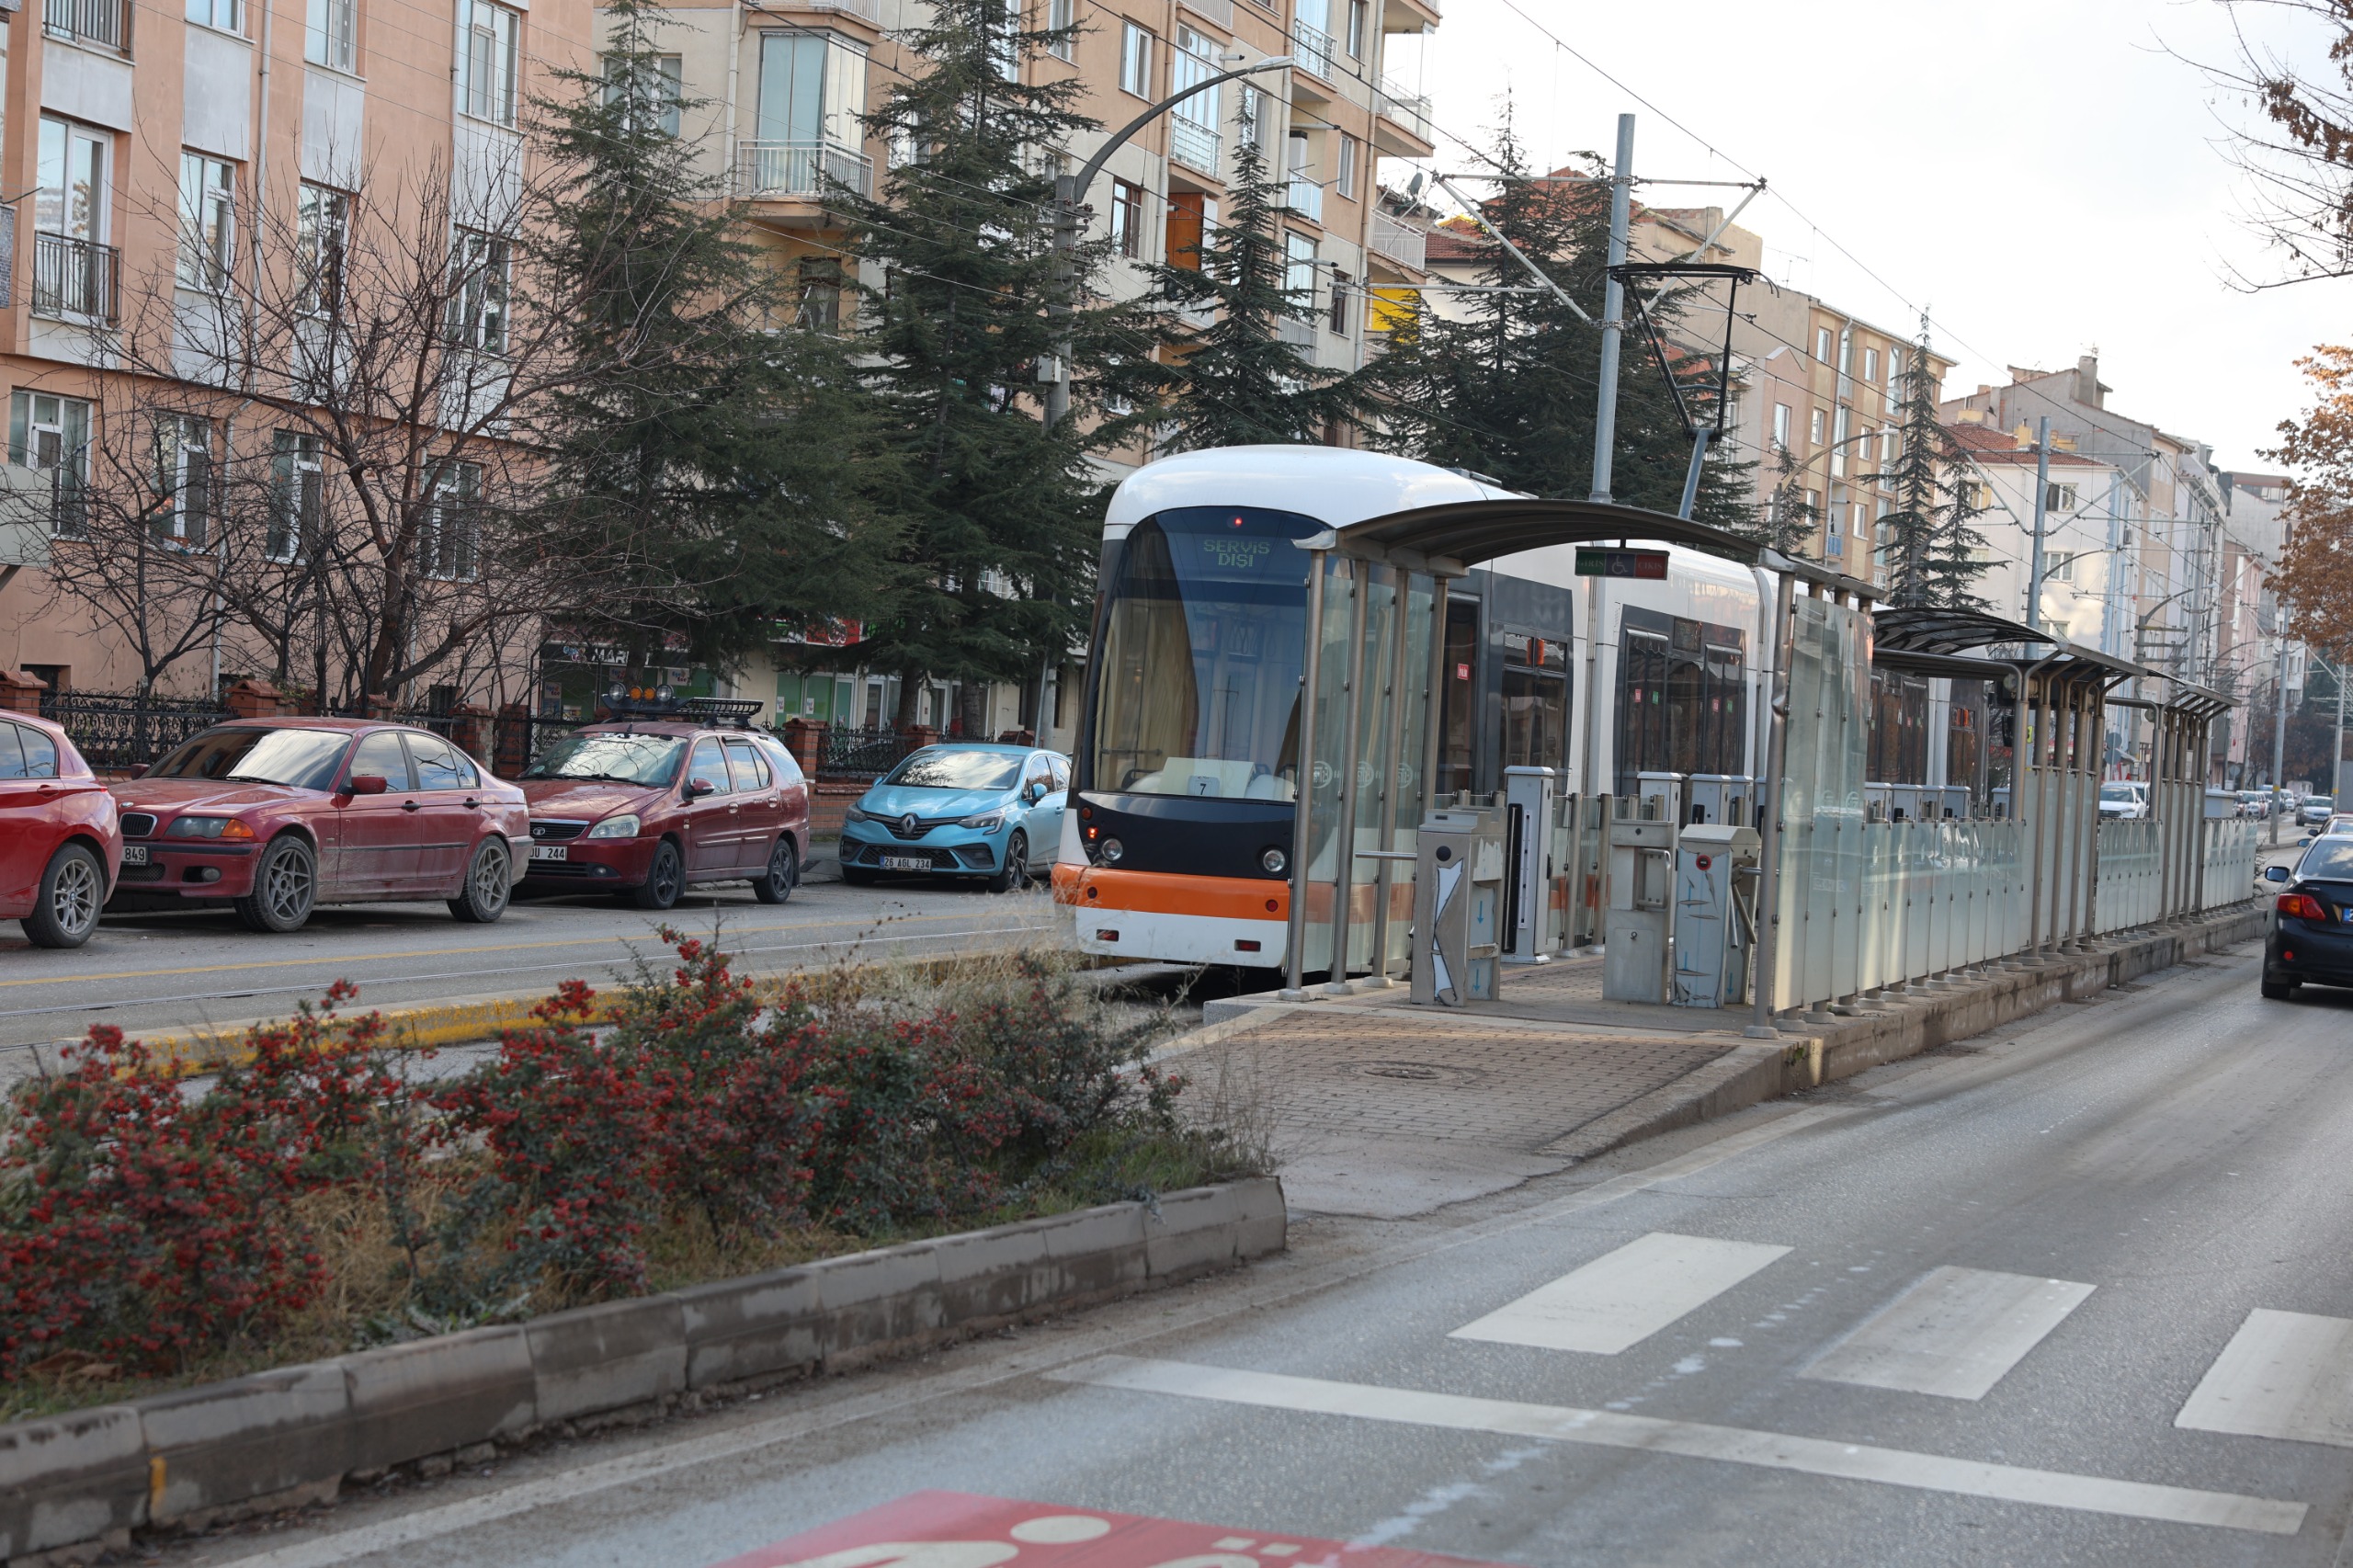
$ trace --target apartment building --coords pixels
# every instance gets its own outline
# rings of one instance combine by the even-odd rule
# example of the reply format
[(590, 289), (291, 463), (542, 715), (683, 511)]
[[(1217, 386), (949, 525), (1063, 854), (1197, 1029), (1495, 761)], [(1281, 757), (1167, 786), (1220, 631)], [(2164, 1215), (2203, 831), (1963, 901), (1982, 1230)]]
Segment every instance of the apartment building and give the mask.
[(2120, 657), (2131, 658), (2135, 629), (2131, 607), (2137, 577), (2124, 543), (2144, 525), (2144, 502), (2115, 463), (2052, 443), (2043, 499), (2043, 572), (2038, 611), (2029, 610), (2039, 464), (2030, 438), (1971, 421), (1945, 426), (1946, 437), (1963, 461), (1961, 480), (1980, 515), (1972, 526), (1984, 540), (1977, 554), (1986, 566), (1974, 589), (1994, 614), (2019, 622), (2034, 620), (2075, 642)]
[[(1114, 153), (1086, 199), (1092, 236), (1110, 239), (1119, 256), (1106, 284), (1118, 298), (1145, 291), (1144, 263), (1188, 265), (1203, 226), (1219, 221), (1236, 143), (1248, 139), (1288, 180), (1283, 228), (1293, 288), (1314, 301), (1313, 317), (1283, 329), (1322, 365), (1352, 369), (1379, 348), (1377, 291), (1418, 284), (1426, 276), (1423, 232), (1383, 212), (1378, 199), (1381, 158), (1428, 156), (1434, 149), (1427, 101), (1391, 71), (1392, 44), (1435, 31), (1440, 19), (1437, 0), (1017, 0), (1029, 28), (1078, 28), (1066, 51), (1019, 63), (1027, 79), (1079, 83), (1078, 109), (1106, 129), (1044, 153), (1073, 171), (1151, 104), (1234, 66), (1289, 56), (1292, 64), (1206, 91), (1153, 122)], [(921, 0), (673, 0), (661, 48), (675, 51), (685, 98), (709, 106), (688, 118), (708, 173), (726, 172), (777, 266), (795, 278), (802, 324), (822, 326), (837, 319), (848, 267), (841, 227), (823, 198), (827, 176), (870, 194), (881, 188), (895, 152), (861, 124), (896, 79), (922, 66), (897, 38), (924, 15)], [(859, 726), (886, 722), (899, 710), (897, 679), (863, 669), (801, 674), (794, 659), (740, 675), (739, 694), (775, 701), (775, 714)], [(1064, 746), (1075, 739), (1075, 670), (1046, 668), (1037, 681), (1002, 687), (990, 698), (990, 732), (1024, 728)], [(952, 710), (945, 686), (933, 686), (913, 706), (919, 723), (941, 724)], [(1139, 449), (1107, 465), (1107, 479), (1148, 455)]]

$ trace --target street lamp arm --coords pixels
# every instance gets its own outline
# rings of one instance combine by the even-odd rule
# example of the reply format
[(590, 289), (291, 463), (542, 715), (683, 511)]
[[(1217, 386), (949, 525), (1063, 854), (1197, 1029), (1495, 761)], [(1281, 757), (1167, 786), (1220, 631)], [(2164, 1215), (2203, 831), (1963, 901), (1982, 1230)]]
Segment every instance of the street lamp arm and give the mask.
[(1144, 109), (1102, 145), (1072, 180), (1062, 199), (1072, 204), (1081, 204), (1094, 178), (1100, 173), (1108, 157), (1143, 128), (1187, 99), (1233, 80), (1273, 69), (1289, 69), (1294, 58), (1287, 55), (1233, 69), (1207, 78)]

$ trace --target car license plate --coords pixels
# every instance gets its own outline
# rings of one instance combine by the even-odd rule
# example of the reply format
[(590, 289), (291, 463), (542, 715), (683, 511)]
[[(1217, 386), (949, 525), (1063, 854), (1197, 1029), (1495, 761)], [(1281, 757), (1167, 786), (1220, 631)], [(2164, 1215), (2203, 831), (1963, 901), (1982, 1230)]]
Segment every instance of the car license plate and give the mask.
[(143, 866), (149, 864), (149, 847), (143, 845), (126, 845), (122, 850), (121, 864)]
[(532, 846), (531, 856), (532, 860), (563, 861), (568, 859), (568, 846)]
[(895, 856), (886, 855), (880, 858), (879, 864), (882, 869), (903, 870), (929, 870), (934, 869), (934, 862), (927, 857)]

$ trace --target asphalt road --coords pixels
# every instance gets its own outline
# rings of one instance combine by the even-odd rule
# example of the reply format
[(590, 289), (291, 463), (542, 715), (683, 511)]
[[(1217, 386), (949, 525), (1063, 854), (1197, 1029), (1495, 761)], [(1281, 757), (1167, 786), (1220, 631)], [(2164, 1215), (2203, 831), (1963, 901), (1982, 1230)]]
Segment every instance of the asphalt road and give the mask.
[(340, 977), (359, 983), (361, 1006), (392, 1007), (544, 993), (570, 976), (601, 982), (629, 970), (637, 952), (662, 956), (656, 927), (664, 923), (703, 935), (716, 924), (746, 973), (770, 973), (822, 965), (845, 956), (918, 956), (1051, 937), (1059, 928), (1046, 891), (989, 895), (976, 882), (917, 881), (854, 889), (835, 881), (811, 881), (778, 907), (757, 903), (747, 883), (692, 889), (674, 910), (656, 916), (595, 895), (517, 902), (498, 923), (483, 927), (457, 923), (440, 903), (325, 907), (301, 931), (284, 936), (247, 932), (227, 910), (107, 916), (85, 946), (67, 952), (32, 949), (12, 922), (0, 926), (0, 1052), (79, 1037), (88, 1023), (106, 1020), (136, 1034), (283, 1016)]
[[(930, 1487), (1051, 1504), (1060, 1521), (968, 1549), (847, 1552), (831, 1568), (1074, 1564), (1093, 1509), (1201, 1522), (1223, 1533), (1183, 1568), (1272, 1568), (1327, 1562), (1320, 1539), (1529, 1564), (2340, 1564), (2353, 1491), (2353, 993), (2260, 1002), (2251, 946), (1974, 1042), (1668, 1137), (1531, 1186), (1416, 1221), (1299, 1221), (1290, 1255), (1233, 1276), (642, 1431), (543, 1449), (438, 1483), (355, 1497), (301, 1524), (175, 1549), (174, 1558), (273, 1568), (346, 1562), (498, 1566), (715, 1563)], [(1083, 1561), (1125, 1565), (1112, 1537)], [(1165, 1552), (1142, 1551), (1132, 1568), (1175, 1568)]]

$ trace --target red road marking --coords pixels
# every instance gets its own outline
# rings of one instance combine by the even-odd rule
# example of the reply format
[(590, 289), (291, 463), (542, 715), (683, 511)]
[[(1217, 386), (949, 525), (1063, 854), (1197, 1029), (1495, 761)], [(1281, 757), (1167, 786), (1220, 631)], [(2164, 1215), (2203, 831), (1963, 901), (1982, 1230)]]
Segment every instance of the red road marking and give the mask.
[(923, 1491), (730, 1560), (716, 1568), (993, 1568), (1009, 1562), (1018, 1568), (1495, 1568), (1460, 1558), (1387, 1547), (1353, 1548), (1337, 1541), (942, 1491)]

